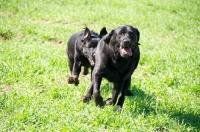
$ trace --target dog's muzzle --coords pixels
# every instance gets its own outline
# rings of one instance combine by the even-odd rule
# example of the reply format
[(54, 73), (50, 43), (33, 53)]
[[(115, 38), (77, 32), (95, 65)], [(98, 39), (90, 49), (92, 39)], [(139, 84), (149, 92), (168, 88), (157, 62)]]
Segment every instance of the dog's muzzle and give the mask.
[(122, 56), (127, 56), (125, 55), (132, 56), (132, 49), (127, 47), (124, 47), (120, 46), (119, 51)]
[(121, 44), (119, 48), (119, 53), (120, 51), (121, 56), (125, 56), (123, 57), (128, 56), (132, 56), (132, 48), (131, 43), (129, 39), (124, 39), (122, 44)]

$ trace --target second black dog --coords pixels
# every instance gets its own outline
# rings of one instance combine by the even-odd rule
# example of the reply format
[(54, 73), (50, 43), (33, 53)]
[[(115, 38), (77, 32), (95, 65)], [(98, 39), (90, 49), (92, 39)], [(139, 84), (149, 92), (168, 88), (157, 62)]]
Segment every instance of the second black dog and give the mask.
[(71, 76), (68, 79), (68, 83), (78, 85), (79, 83), (79, 82), (78, 78), (81, 71), (81, 66), (83, 66), (84, 67), (83, 74), (86, 75), (88, 74), (88, 69), (89, 67), (93, 67), (95, 63), (94, 57), (97, 45), (99, 41), (103, 36), (107, 34), (106, 28), (105, 27), (101, 29), (100, 34), (100, 35), (92, 31), (91, 31), (86, 27), (84, 31), (77, 33), (73, 34), (70, 38), (68, 42), (66, 50), (68, 58), (68, 64), (71, 72)]

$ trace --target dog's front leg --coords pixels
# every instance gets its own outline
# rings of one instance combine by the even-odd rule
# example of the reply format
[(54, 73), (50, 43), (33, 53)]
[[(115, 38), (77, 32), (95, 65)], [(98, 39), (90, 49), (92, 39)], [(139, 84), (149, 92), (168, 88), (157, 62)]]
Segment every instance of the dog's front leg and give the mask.
[(99, 107), (104, 106), (105, 102), (104, 104), (103, 99), (100, 93), (100, 87), (102, 79), (102, 77), (97, 73), (95, 72), (94, 71), (92, 76), (93, 78), (92, 82), (93, 84), (93, 89), (94, 101), (96, 105), (97, 106), (101, 106)]
[(113, 85), (114, 83), (114, 87), (112, 93), (112, 98), (107, 99), (106, 101), (106, 105), (115, 105), (116, 102), (121, 89), (124, 83), (122, 82), (114, 82)]
[(74, 76), (78, 77), (81, 71), (81, 65), (82, 61), (80, 60), (76, 60), (74, 63), (72, 72), (72, 76)]
[(127, 91), (130, 86), (131, 82), (131, 77), (129, 78), (125, 81), (123, 86), (121, 90), (121, 93), (118, 100), (116, 108), (117, 111), (121, 111), (125, 100), (125, 95)]
[(78, 77), (80, 73), (81, 69), (81, 60), (79, 56), (76, 56), (74, 60), (75, 60), (74, 63), (72, 73), (73, 74), (69, 77), (68, 82), (69, 84), (73, 84), (78, 85), (79, 83)]

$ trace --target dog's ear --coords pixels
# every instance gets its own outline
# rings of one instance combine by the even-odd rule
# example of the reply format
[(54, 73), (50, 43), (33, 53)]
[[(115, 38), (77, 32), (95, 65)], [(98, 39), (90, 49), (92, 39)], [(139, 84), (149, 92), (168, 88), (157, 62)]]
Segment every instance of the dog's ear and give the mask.
[(137, 40), (138, 45), (140, 45), (139, 41), (140, 37), (140, 33), (138, 29), (136, 28)]
[(116, 30), (111, 30), (109, 34), (108, 32), (108, 34), (104, 36), (104, 42), (108, 44), (109, 44), (112, 37), (115, 31)]
[(103, 27), (100, 32), (99, 38), (103, 38), (103, 35), (104, 37), (107, 33), (106, 27)]
[(86, 40), (90, 40), (91, 39), (91, 35), (90, 31), (88, 27), (85, 27), (83, 40), (86, 41)]

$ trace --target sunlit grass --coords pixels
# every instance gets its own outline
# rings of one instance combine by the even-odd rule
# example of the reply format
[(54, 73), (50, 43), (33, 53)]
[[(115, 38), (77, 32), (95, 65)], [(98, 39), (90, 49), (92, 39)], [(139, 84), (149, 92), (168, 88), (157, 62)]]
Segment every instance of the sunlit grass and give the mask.
[[(67, 1), (37, 0), (33, 1), (11, 0), (1, 0), (0, 5), (0, 114), (0, 130), (3, 131), (171, 131), (200, 131), (200, 125), (200, 49), (199, 39), (200, 33), (199, 24), (200, 20), (198, 12), (200, 4), (198, 1), (157, 1), (153, 0), (143, 1), (128, 1), (124, 0), (104, 1), (97, 0), (91, 1)], [(66, 45), (70, 35), (83, 29), (85, 25), (97, 32), (103, 27), (106, 26), (108, 31), (122, 24), (128, 24), (138, 28), (141, 35), (140, 42), (141, 58), (138, 67), (132, 77), (131, 89), (134, 93), (134, 97), (126, 97), (122, 113), (115, 112), (113, 106), (107, 106), (103, 108), (96, 107), (93, 100), (85, 104), (81, 102), (81, 98), (86, 92), (90, 84), (90, 75), (84, 76), (80, 75), (80, 84), (77, 86), (67, 84), (66, 80), (70, 73), (67, 63), (67, 59), (65, 51)], [(105, 100), (111, 96), (112, 85), (107, 80), (103, 80), (101, 87), (102, 94)]]

